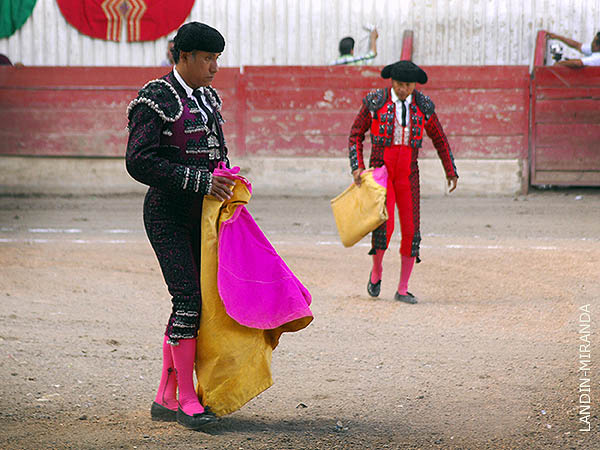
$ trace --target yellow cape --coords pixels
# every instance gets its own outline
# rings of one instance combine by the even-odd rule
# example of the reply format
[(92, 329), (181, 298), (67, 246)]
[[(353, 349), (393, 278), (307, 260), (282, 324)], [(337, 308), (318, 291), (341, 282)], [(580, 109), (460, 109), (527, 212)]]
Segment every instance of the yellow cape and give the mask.
[(249, 401), (272, 385), (271, 366), (272, 351), (277, 345), (281, 334), (285, 331), (296, 331), (305, 327), (312, 321), (312, 317), (307, 317), (288, 323), (281, 327), (269, 330), (253, 329), (241, 325), (227, 315), (218, 291), (217, 280), (218, 229), (221, 223), (231, 218), (237, 207), (248, 203), (251, 195), (245, 184), (237, 180), (231, 199), (223, 202), (208, 196), (204, 198), (202, 218), (201, 247), (201, 271), (200, 275), (202, 299), (202, 308), (200, 325), (197, 340), (196, 362), (195, 367), (198, 381), (197, 390), (201, 403), (220, 416), (236, 411)]
[(388, 214), (386, 206), (386, 197), (387, 189), (376, 181), (373, 173), (374, 169), (367, 169), (360, 174), (362, 182), (360, 187), (353, 183), (339, 195), (331, 200), (331, 206), (341, 240), (345, 247), (350, 247), (359, 242), (362, 238), (388, 220)]

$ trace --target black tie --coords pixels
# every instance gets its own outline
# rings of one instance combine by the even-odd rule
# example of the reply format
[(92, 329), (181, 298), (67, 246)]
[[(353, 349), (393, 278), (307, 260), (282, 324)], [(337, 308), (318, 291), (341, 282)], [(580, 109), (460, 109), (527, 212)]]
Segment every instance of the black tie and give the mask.
[(406, 127), (407, 123), (406, 122), (406, 113), (407, 111), (406, 106), (404, 101), (402, 101), (402, 126), (405, 127)]
[(206, 106), (203, 100), (203, 94), (198, 90), (194, 90), (193, 94), (197, 101), (198, 105), (205, 113), (208, 119), (207, 126), (212, 132), (212, 126), (214, 122), (213, 112)]

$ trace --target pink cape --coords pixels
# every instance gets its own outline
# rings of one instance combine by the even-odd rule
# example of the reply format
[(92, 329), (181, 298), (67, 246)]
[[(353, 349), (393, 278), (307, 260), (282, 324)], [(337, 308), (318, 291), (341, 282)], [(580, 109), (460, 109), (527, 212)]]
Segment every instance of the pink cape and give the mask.
[[(311, 302), (311, 296), (309, 292), (287, 266), (257, 225), (245, 206), (239, 205), (230, 219), (221, 223), (218, 238), (218, 291), (228, 315), (241, 325), (258, 329), (274, 329), (298, 319), (312, 316), (309, 306)], [(237, 170), (215, 169), (215, 175), (228, 177), (242, 181), (251, 190), (248, 181), (236, 175)]]

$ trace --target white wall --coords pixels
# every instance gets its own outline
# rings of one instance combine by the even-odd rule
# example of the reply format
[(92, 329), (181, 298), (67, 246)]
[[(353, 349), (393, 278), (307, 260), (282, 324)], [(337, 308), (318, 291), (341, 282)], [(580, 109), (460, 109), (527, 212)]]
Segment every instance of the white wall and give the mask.
[[(402, 34), (405, 29), (413, 29), (415, 38), (414, 61), (426, 65), (528, 65), (532, 57), (537, 29), (547, 29), (587, 43), (600, 28), (600, 0), (211, 0), (197, 0), (188, 19), (202, 21), (219, 28), (228, 42), (222, 60), (222, 66), (259, 65), (324, 65), (336, 58), (338, 39), (351, 34), (359, 44), (359, 52), (367, 47), (367, 33), (361, 26), (368, 23), (376, 23), (381, 34), (378, 43), (379, 55), (373, 64), (381, 65), (396, 61), (400, 55)], [(21, 29), (8, 39), (0, 39), (0, 52), (25, 65), (157, 66), (164, 58), (167, 38), (145, 43), (110, 42), (90, 38), (81, 34), (67, 23), (60, 12), (55, 0), (38, 0), (32, 15)]]

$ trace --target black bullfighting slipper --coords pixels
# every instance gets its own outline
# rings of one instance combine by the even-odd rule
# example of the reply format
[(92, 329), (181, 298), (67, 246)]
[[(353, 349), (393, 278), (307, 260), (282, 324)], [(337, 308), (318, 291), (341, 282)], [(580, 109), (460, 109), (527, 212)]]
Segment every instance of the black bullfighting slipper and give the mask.
[(376, 283), (372, 283), (371, 280), (371, 274), (370, 272), (367, 288), (368, 294), (372, 297), (378, 297), (380, 293), (381, 285), (381, 279)]
[(208, 426), (217, 422), (218, 418), (212, 413), (207, 413), (206, 411), (202, 413), (191, 415), (189, 415), (182, 411), (181, 408), (178, 408), (177, 415), (177, 422), (181, 425), (187, 428), (194, 430), (200, 430)]
[(406, 293), (408, 294), (403, 295), (396, 292), (395, 295), (394, 299), (397, 301), (401, 301), (410, 304), (414, 304), (419, 303), (417, 299), (414, 295), (409, 292)]
[(153, 402), (151, 408), (151, 420), (156, 421), (175, 422), (177, 419), (177, 411), (172, 410), (156, 402)]
[(204, 414), (212, 416), (217, 417), (215, 413), (213, 412), (212, 411), (209, 406), (204, 406)]

